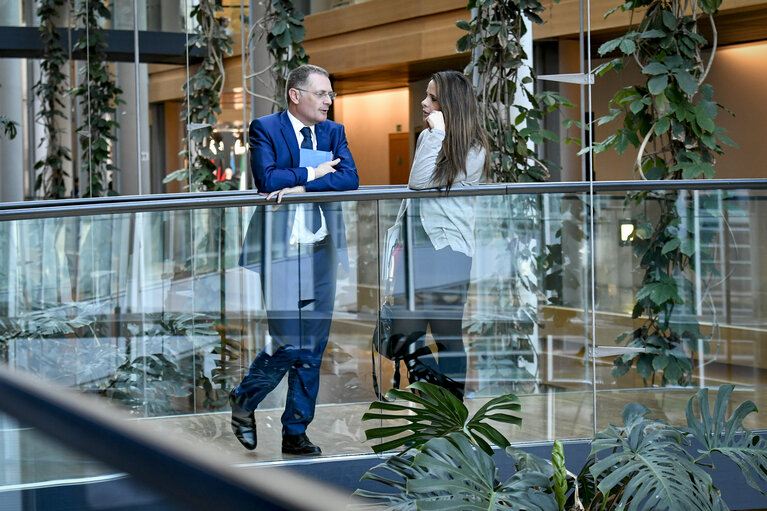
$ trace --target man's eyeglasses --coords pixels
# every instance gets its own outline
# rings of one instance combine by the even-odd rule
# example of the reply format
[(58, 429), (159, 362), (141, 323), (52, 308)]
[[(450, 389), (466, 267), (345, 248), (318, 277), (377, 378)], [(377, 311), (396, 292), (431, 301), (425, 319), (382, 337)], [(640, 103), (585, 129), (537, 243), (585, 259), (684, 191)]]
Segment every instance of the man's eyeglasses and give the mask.
[(327, 96), (331, 101), (336, 99), (335, 98), (337, 97), (337, 93), (333, 92), (324, 92), (326, 91), (318, 92), (311, 91), (304, 89), (298, 88), (296, 87), (295, 89), (300, 91), (307, 92), (313, 94), (320, 99), (322, 99)]

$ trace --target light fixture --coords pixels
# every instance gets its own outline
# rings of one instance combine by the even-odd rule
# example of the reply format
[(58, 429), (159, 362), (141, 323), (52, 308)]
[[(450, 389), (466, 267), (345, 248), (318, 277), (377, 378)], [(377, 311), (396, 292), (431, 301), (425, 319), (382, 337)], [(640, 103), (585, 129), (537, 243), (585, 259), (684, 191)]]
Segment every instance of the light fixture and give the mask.
[(636, 228), (634, 222), (630, 220), (622, 220), (620, 223), (620, 231), (619, 233), (620, 245), (627, 245), (633, 240), (633, 236)]

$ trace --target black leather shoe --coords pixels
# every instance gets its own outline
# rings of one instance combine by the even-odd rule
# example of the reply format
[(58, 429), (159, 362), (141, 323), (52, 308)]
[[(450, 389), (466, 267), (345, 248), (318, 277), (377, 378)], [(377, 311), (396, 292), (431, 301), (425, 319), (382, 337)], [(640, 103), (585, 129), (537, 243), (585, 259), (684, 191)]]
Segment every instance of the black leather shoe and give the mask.
[(248, 412), (239, 406), (236, 399), (233, 388), (229, 395), (229, 401), (232, 410), (231, 423), (231, 427), (234, 434), (240, 443), (248, 450), (254, 450), (257, 445), (257, 433), (254, 412)]
[(283, 435), (282, 444), (282, 454), (307, 455), (320, 455), (322, 452), (320, 448), (312, 443), (304, 433), (296, 435)]

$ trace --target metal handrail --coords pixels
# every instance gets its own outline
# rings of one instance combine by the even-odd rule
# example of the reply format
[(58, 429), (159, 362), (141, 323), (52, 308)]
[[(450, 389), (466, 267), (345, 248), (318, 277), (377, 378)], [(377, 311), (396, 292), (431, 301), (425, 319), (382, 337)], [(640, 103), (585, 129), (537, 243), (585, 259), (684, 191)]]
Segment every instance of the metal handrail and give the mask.
[(351, 501), (347, 495), (331, 487), (286, 470), (275, 468), (260, 470), (248, 478), (242, 470), (226, 464), (221, 460), (221, 453), (201, 444), (191, 447), (168, 433), (163, 435), (150, 431), (104, 400), (74, 392), (0, 365), (0, 411), (13, 417), (26, 426), (30, 426), (68, 447), (100, 461), (119, 471), (127, 473), (136, 481), (190, 510), (231, 509), (252, 509), (282, 511), (295, 510), (320, 510), (335, 511), (346, 508)]
[[(0, 221), (38, 218), (143, 212), (148, 211), (253, 206), (268, 204), (265, 196), (255, 191), (228, 191), (224, 192), (210, 192), (111, 197), (84, 199), (70, 199), (47, 201), (31, 201), (0, 204)], [(767, 179), (737, 179), (735, 180), (613, 181), (595, 182), (592, 187), (596, 193), (633, 191), (739, 189), (767, 190)], [(286, 203), (336, 202), (436, 197), (446, 196), (446, 192), (439, 190), (410, 190), (403, 185), (397, 186), (364, 186), (352, 191), (334, 192), (316, 192), (287, 195), (282, 200)], [(589, 182), (547, 182), (534, 183), (491, 184), (454, 188), (449, 192), (449, 196), (472, 196), (510, 194), (589, 193)]]

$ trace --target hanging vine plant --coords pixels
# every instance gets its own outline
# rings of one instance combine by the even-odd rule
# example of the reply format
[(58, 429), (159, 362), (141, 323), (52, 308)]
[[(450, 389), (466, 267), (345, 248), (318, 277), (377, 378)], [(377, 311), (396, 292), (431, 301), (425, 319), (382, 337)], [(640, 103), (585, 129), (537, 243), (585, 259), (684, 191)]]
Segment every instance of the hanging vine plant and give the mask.
[[(597, 73), (623, 69), (626, 59), (636, 62), (645, 78), (644, 83), (623, 88), (612, 97), (608, 115), (597, 120), (598, 126), (622, 117), (624, 123), (616, 132), (594, 146), (595, 154), (611, 148), (622, 154), (631, 145), (638, 149), (633, 171), (639, 178), (661, 180), (713, 178), (716, 155), (724, 153), (722, 145), (735, 145), (715, 123), (718, 111), (724, 107), (715, 103), (713, 87), (705, 82), (716, 54), (717, 34), (714, 18), (722, 0), (693, 0), (688, 2), (660, 0), (630, 0), (606, 14), (619, 10), (630, 11), (633, 20), (637, 9), (644, 9), (640, 22), (620, 37), (604, 43), (598, 51), (602, 55), (618, 53), (617, 57), (596, 69)], [(650, 200), (658, 210), (651, 220), (641, 216), (632, 243), (644, 274), (641, 287), (636, 295), (632, 318), (643, 318), (642, 326), (618, 337), (617, 343), (626, 342), (629, 347), (645, 348), (645, 352), (623, 355), (615, 359), (613, 373), (617, 376), (624, 374), (634, 365), (645, 382), (655, 383), (656, 373), (662, 373), (660, 384), (689, 384), (692, 377), (691, 353), (698, 350), (698, 340), (704, 340), (703, 349), (708, 350), (708, 340), (701, 334), (689, 291), (692, 287), (691, 278), (695, 272), (702, 279), (716, 271), (711, 264), (696, 265), (696, 250), (700, 251), (698, 260), (710, 259), (710, 239), (698, 238), (698, 244), (686, 226), (693, 217), (690, 204), (679, 192), (661, 190), (632, 193), (627, 198), (627, 205), (638, 205)], [(700, 34), (699, 25), (707, 17), (714, 37), (709, 55), (706, 59), (703, 52), (710, 42)], [(718, 200), (711, 196), (704, 201)]]
[(67, 119), (63, 111), (65, 106), (61, 99), (67, 91), (67, 77), (62, 70), (67, 62), (67, 54), (61, 44), (56, 22), (59, 17), (59, 9), (67, 4), (67, 0), (41, 0), (38, 6), (37, 15), (40, 19), (39, 31), (43, 47), (43, 57), (40, 62), (40, 78), (32, 87), (42, 106), (35, 117), (43, 124), (44, 134), (39, 143), (40, 147), (46, 147), (46, 156), (34, 165), (38, 173), (34, 188), (46, 199), (63, 198), (67, 195), (66, 180), (69, 176), (64, 168), (65, 161), (71, 160), (69, 148), (62, 144), (62, 130), (57, 125), (57, 120)]
[(107, 63), (105, 35), (102, 27), (111, 14), (103, 0), (80, 0), (76, 13), (76, 21), (82, 30), (82, 35), (74, 45), (74, 50), (86, 53), (86, 65), (80, 68), (79, 72), (82, 76), (82, 84), (72, 90), (74, 96), (80, 99), (82, 110), (82, 125), (76, 130), (80, 135), (80, 145), (82, 150), (80, 167), (81, 175), (86, 176), (86, 182), (79, 182), (80, 196), (93, 197), (117, 194), (112, 185), (117, 167), (113, 164), (112, 145), (116, 139), (114, 131), (120, 126), (116, 119), (116, 107), (125, 102), (119, 97), (122, 91), (115, 83), (114, 76)]
[[(305, 37), (304, 16), (291, 0), (265, 0), (265, 15), (254, 23), (251, 27), (248, 39), (250, 47), (262, 40), (264, 36), (271, 61), (268, 67), (249, 73), (246, 78), (257, 78), (265, 89), (273, 86), (270, 95), (259, 94), (251, 90), (247, 92), (252, 96), (270, 102), (273, 106), (273, 111), (286, 109), (285, 88), (288, 74), (292, 70), (302, 65), (307, 64), (309, 59), (301, 43)], [(263, 80), (265, 74), (272, 80)]]
[[(459, 21), (456, 26), (468, 32), (457, 41), (458, 52), (472, 51), (471, 60), (464, 72), (469, 76), (476, 70), (480, 79), (476, 89), (479, 106), (479, 116), (484, 119), (491, 147), (492, 180), (498, 182), (526, 182), (545, 181), (549, 179), (551, 163), (539, 158), (536, 149), (527, 143), (542, 144), (546, 139), (555, 141), (559, 139), (555, 133), (542, 127), (542, 121), (546, 113), (562, 106), (573, 106), (564, 97), (552, 92), (543, 92), (536, 94), (532, 91), (535, 73), (526, 63), (528, 57), (521, 40), (527, 33), (526, 20), (539, 24), (544, 23), (539, 15), (545, 8), (536, 0), (470, 0), (466, 9), (474, 10), (470, 21)], [(515, 105), (515, 99), (520, 92), (529, 101), (530, 106)], [(516, 116), (512, 112), (512, 107), (517, 111)]]
[(217, 121), (217, 115), (221, 114), (221, 98), (225, 83), (224, 57), (231, 54), (233, 41), (228, 33), (229, 19), (219, 14), (223, 11), (223, 0), (202, 0), (190, 11), (190, 16), (196, 23), (196, 32), (190, 37), (187, 51), (202, 50), (203, 60), (183, 87), (185, 93), (181, 119), (184, 124), (189, 124), (185, 142), (186, 148), (182, 153), (188, 162), (189, 169), (179, 169), (165, 177), (164, 182), (190, 180), (186, 187), (192, 191), (226, 190), (235, 186), (231, 181), (216, 180), (215, 154), (208, 148), (213, 135), (213, 127)]

